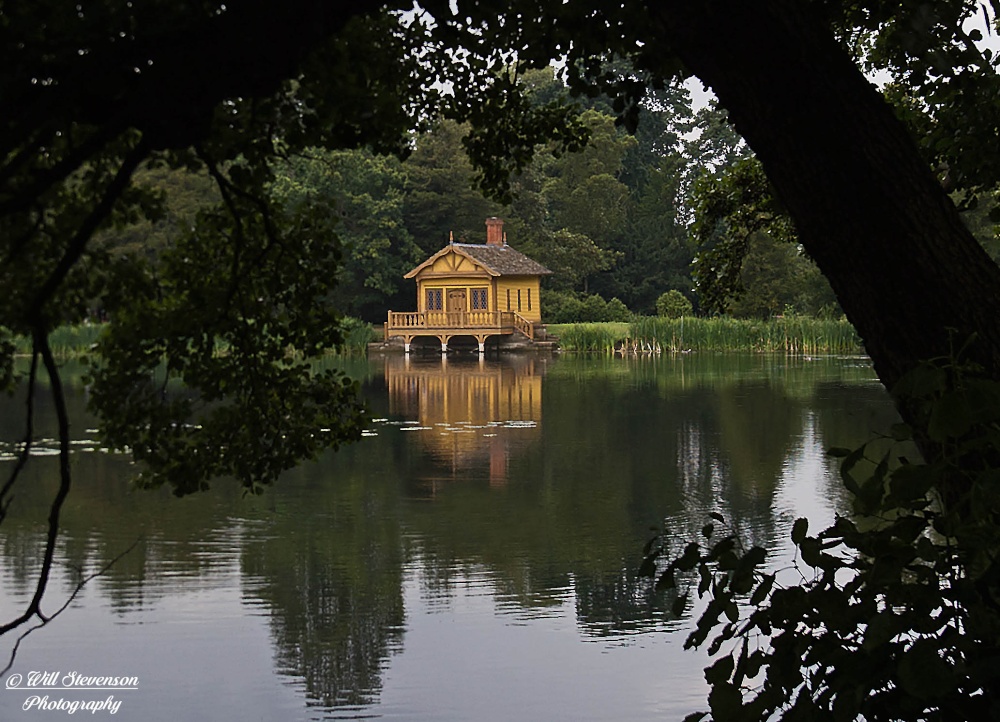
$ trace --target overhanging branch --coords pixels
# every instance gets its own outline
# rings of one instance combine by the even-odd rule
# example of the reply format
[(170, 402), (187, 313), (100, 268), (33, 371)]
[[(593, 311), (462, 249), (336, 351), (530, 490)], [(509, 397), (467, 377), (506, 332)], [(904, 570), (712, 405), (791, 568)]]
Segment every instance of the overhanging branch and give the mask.
[(12, 499), (10, 495), (15, 484), (28, 461), (33, 441), (34, 429), (34, 397), (36, 385), (39, 354), (39, 349), (33, 345), (32, 358), (27, 385), (26, 416), (26, 429), (22, 448), (18, 456), (17, 462), (0, 492), (0, 524), (5, 519)]
[(51, 503), (47, 524), (46, 542), (41, 566), (35, 586), (35, 591), (32, 599), (22, 614), (0, 627), (0, 636), (24, 624), (34, 618), (47, 622), (50, 618), (41, 611), (41, 603), (45, 593), (52, 568), (58, 536), (61, 511), (71, 487), (69, 421), (60, 375), (45, 332), (41, 327), (37, 327), (33, 334), (33, 346), (36, 356), (40, 356), (49, 378), (57, 418), (59, 441), (59, 487)]
[(64, 253), (56, 267), (42, 285), (27, 309), (26, 318), (33, 327), (39, 326), (43, 318), (43, 310), (45, 305), (57, 291), (75, 264), (79, 261), (95, 231), (111, 212), (114, 205), (131, 182), (132, 175), (138, 166), (148, 155), (150, 148), (145, 139), (140, 139), (126, 155), (115, 176), (109, 184), (102, 197), (78, 228), (75, 234), (70, 240)]

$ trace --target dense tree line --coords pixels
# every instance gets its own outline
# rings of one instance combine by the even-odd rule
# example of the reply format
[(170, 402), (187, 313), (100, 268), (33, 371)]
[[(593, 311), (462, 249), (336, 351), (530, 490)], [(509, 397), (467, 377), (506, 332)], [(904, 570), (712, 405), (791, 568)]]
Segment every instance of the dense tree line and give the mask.
[[(411, 148), (404, 160), (362, 148), (329, 151), (316, 147), (275, 160), (271, 196), (289, 215), (311, 206), (327, 210), (315, 228), (338, 247), (342, 262), (328, 300), (342, 312), (374, 322), (384, 320), (386, 309), (411, 310), (415, 301), (404, 273), (452, 239), (462, 242), (482, 242), (485, 217), (503, 216), (510, 243), (554, 272), (544, 283), (547, 321), (625, 320), (633, 313), (655, 316), (659, 297), (674, 290), (708, 311), (762, 317), (788, 312), (811, 313), (836, 310), (836, 302), (823, 277), (797, 246), (779, 235), (757, 233), (738, 266), (739, 279), (727, 288), (734, 296), (724, 304), (705, 304), (692, 276), (692, 262), (699, 253), (711, 252), (718, 239), (692, 235), (689, 226), (699, 200), (748, 153), (715, 104), (694, 112), (687, 90), (679, 87), (660, 92), (643, 103), (635, 134), (617, 125), (610, 99), (601, 97), (576, 104), (588, 142), (577, 152), (565, 153), (554, 143), (537, 146), (532, 162), (513, 177), (511, 201), (503, 203), (484, 197), (462, 140), (470, 128), (442, 117), (411, 139)], [(154, 254), (170, 245), (192, 222), (200, 208), (218, 200), (208, 174), (160, 167), (141, 171), (138, 176), (170, 200), (165, 214), (156, 222), (144, 221), (104, 235), (105, 242), (121, 251)], [(551, 67), (526, 72), (520, 81), (534, 102), (569, 101), (568, 89)], [(732, 232), (720, 217), (711, 218), (727, 241)]]
[[(714, 100), (695, 111), (685, 87), (668, 88), (646, 97), (639, 109), (634, 133), (624, 131), (607, 96), (574, 101), (553, 67), (526, 71), (519, 80), (530, 100), (540, 105), (554, 101), (575, 102), (588, 142), (575, 153), (562, 152), (555, 142), (536, 147), (532, 162), (512, 177), (510, 202), (502, 203), (484, 196), (463, 142), (470, 127), (442, 117), (412, 137), (404, 159), (363, 148), (330, 151), (316, 147), (275, 160), (271, 195), (289, 214), (313, 204), (329, 211), (316, 228), (338, 247), (342, 263), (328, 301), (343, 313), (378, 323), (388, 310), (412, 310), (415, 300), (404, 273), (449, 241), (482, 242), (484, 218), (502, 216), (512, 244), (553, 271), (544, 281), (546, 319), (552, 322), (626, 320), (633, 314), (657, 315), (657, 302), (669, 292), (682, 293), (698, 312), (760, 318), (783, 314), (836, 315), (843, 313), (828, 282), (800, 245), (791, 219), (775, 197), (761, 167)], [(144, 221), (104, 235), (106, 242), (122, 251), (155, 254), (186, 230), (201, 207), (218, 199), (208, 174), (160, 167), (142, 170), (137, 175), (169, 199), (168, 210), (157, 222)], [(988, 219), (989, 199), (967, 206), (964, 216), (979, 241), (997, 256), (996, 226)]]

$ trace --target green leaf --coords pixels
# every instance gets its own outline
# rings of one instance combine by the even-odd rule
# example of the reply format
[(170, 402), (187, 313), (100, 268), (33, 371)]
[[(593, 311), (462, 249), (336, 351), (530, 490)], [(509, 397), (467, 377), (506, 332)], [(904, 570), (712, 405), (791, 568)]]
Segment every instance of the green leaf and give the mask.
[(908, 424), (902, 423), (896, 423), (891, 426), (890, 431), (890, 436), (897, 441), (907, 441), (912, 439), (912, 429)]
[(674, 570), (672, 567), (668, 567), (660, 576), (657, 580), (655, 586), (657, 590), (668, 589), (672, 589), (676, 588), (676, 582)]
[(940, 698), (951, 691), (960, 678), (955, 669), (942, 658), (940, 646), (930, 639), (919, 639), (903, 654), (899, 656), (898, 673), (900, 684), (904, 690), (918, 699), (925, 700), (932, 700)]
[(726, 557), (730, 557), (736, 546), (736, 537), (731, 535), (722, 539), (713, 546), (709, 551), (708, 556), (709, 560), (719, 561)]
[(750, 603), (755, 606), (759, 606), (768, 596), (774, 584), (775, 578), (773, 574), (769, 574), (764, 576), (754, 591), (750, 599)]
[(866, 626), (863, 643), (863, 648), (870, 652), (887, 643), (899, 632), (900, 622), (892, 612), (883, 612), (873, 617)]
[(805, 563), (812, 567), (820, 567), (822, 562), (821, 546), (819, 542), (816, 538), (806, 537), (801, 540), (798, 545), (802, 559)]
[(973, 416), (967, 399), (964, 394), (954, 393), (945, 396), (940, 399), (932, 406), (928, 426), (928, 434), (932, 441), (941, 442), (960, 437), (969, 429), (973, 422)]
[(756, 676), (759, 672), (768, 662), (768, 655), (761, 650), (758, 649), (748, 655), (746, 665), (746, 673), (747, 677), (752, 678)]
[(799, 545), (802, 543), (806, 536), (808, 529), (808, 519), (804, 518), (797, 518), (793, 524), (791, 535), (791, 539), (794, 544)]
[(710, 589), (712, 580), (712, 573), (708, 566), (700, 566), (699, 571), (700, 579), (698, 589), (699, 596), (703, 595)]
[(746, 677), (749, 648), (748, 638), (744, 636), (736, 663), (733, 676), (733, 683), (736, 685), (742, 685)]
[(713, 718), (717, 720), (729, 720), (736, 719), (742, 707), (742, 694), (735, 686), (727, 682), (721, 682), (714, 685), (709, 695), (709, 703)]
[(858, 448), (850, 452), (842, 461), (840, 470), (841, 476), (845, 478), (856, 465), (860, 461), (864, 458), (866, 447), (866, 445), (863, 445)]
[(704, 670), (704, 675), (707, 682), (713, 686), (729, 680), (734, 670), (735, 662), (732, 657), (727, 655), (722, 657), (717, 660), (709, 667)]
[(674, 563), (679, 571), (689, 571), (697, 565), (701, 558), (700, 548), (698, 544), (692, 542), (686, 546), (684, 551), (681, 557), (677, 559)]
[(902, 376), (892, 389), (893, 397), (914, 398), (929, 398), (943, 391), (947, 386), (948, 380), (946, 372), (942, 368), (926, 364), (920, 364)]
[(754, 576), (756, 570), (764, 561), (766, 557), (766, 551), (761, 547), (752, 547), (744, 556), (739, 559), (733, 572), (731, 587), (733, 591), (739, 594), (746, 594), (753, 588)]

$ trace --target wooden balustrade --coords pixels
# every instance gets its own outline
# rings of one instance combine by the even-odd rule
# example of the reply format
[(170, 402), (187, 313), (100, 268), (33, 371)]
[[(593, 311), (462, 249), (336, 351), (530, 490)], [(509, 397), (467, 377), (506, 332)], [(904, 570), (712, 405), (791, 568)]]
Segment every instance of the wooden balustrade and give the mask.
[(514, 314), (514, 327), (530, 339), (534, 340), (534, 329), (532, 323), (518, 314)]
[(423, 314), (415, 312), (393, 312), (389, 311), (387, 327), (390, 330), (400, 328), (417, 328), (426, 326), (426, 320)]
[(389, 312), (385, 329), (387, 335), (399, 334), (411, 334), (424, 332), (429, 334), (436, 331), (464, 331), (475, 332), (492, 331), (496, 333), (507, 334), (519, 331), (529, 338), (534, 339), (533, 324), (515, 312), (483, 311), (478, 310), (458, 312), (441, 311), (419, 312)]

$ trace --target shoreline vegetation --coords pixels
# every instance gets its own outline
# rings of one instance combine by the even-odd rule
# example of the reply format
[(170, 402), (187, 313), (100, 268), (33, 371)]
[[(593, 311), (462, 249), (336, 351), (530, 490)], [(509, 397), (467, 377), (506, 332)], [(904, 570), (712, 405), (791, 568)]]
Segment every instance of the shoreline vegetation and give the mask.
[[(56, 358), (62, 360), (81, 358), (90, 353), (98, 340), (105, 323), (89, 322), (77, 325), (67, 325), (56, 328), (49, 336), (50, 345)], [(338, 354), (348, 356), (365, 355), (368, 344), (375, 339), (375, 331), (372, 325), (349, 317), (344, 323), (344, 344)], [(14, 356), (31, 356), (31, 340), (23, 336), (13, 336)], [(223, 342), (217, 342), (217, 350), (224, 351), (226, 347)]]
[[(825, 319), (801, 316), (784, 316), (764, 320), (721, 317), (686, 317), (682, 318), (640, 317), (630, 322), (548, 324), (548, 334), (557, 339), (561, 351), (574, 353), (643, 355), (660, 353), (725, 352), (781, 353), (796, 355), (864, 355), (864, 348), (853, 326), (845, 319)], [(60, 327), (50, 334), (50, 343), (57, 358), (78, 358), (89, 353), (99, 337), (103, 324), (89, 323)], [(349, 318), (345, 324), (345, 343), (339, 355), (364, 355), (368, 344), (380, 336), (381, 328)], [(30, 340), (18, 336), (14, 341), (16, 355), (31, 355)]]
[(767, 319), (739, 319), (727, 317), (640, 317), (630, 322), (604, 323), (554, 324), (548, 326), (548, 333), (558, 339), (561, 350), (574, 353), (639, 354), (705, 352), (732, 352), (781, 353), (795, 355), (856, 355), (865, 353), (863, 345), (853, 326), (845, 319), (826, 319), (803, 316), (786, 316)]

